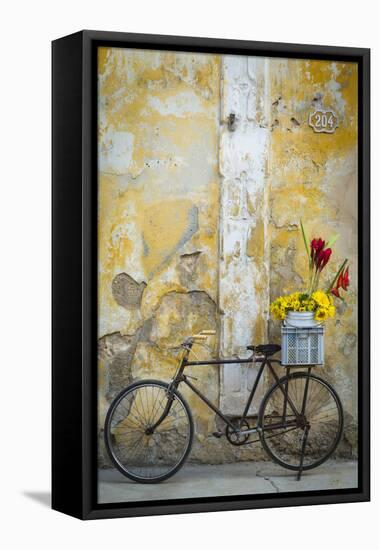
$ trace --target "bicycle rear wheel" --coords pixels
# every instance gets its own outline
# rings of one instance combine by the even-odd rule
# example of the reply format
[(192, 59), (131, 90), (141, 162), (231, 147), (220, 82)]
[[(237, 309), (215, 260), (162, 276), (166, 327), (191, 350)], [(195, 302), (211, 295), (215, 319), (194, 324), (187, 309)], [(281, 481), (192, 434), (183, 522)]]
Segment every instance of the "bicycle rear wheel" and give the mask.
[[(177, 472), (184, 463), (191, 449), (193, 437), (193, 422), (191, 412), (184, 398), (176, 391), (168, 393), (168, 384), (162, 381), (150, 380), (143, 380), (132, 384), (123, 390), (113, 401), (107, 414), (105, 425), (105, 444), (111, 459), (120, 472), (132, 480), (142, 483), (156, 483), (167, 479)], [(151, 433), (150, 429), (159, 419), (163, 420)], [(166, 408), (167, 414), (161, 418)], [(168, 411), (166, 406), (171, 402)]]
[[(343, 426), (343, 415), (341, 402), (335, 390), (324, 380), (312, 374), (300, 373), (294, 373), (282, 379), (271, 387), (264, 398), (261, 405), (259, 415), (260, 436), (263, 447), (273, 461), (285, 468), (292, 470), (300, 470), (300, 458), (307, 425), (307, 434), (304, 451), (302, 470), (307, 470), (317, 467), (330, 457), (335, 450), (341, 438)], [(285, 387), (288, 383), (288, 396), (299, 414), (302, 410), (304, 394), (307, 386), (307, 396), (304, 413), (299, 418), (285, 398)]]

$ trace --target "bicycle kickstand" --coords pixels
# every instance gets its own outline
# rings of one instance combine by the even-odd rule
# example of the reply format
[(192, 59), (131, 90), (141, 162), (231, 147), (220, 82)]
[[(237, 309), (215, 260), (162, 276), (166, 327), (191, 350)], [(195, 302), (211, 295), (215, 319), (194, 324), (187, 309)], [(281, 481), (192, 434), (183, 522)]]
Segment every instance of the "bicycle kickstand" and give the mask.
[(303, 469), (303, 465), (304, 459), (305, 450), (308, 434), (309, 429), (306, 425), (304, 432), (301, 451), (300, 462), (299, 468), (297, 476), (297, 481), (300, 481)]

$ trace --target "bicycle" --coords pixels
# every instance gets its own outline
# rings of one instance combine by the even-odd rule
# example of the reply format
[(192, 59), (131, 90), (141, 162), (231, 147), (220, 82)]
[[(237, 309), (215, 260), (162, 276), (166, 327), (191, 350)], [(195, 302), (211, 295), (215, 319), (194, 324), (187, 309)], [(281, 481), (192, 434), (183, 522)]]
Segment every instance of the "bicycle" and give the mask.
[[(335, 451), (342, 436), (343, 424), (343, 412), (340, 399), (331, 385), (320, 377), (312, 373), (312, 365), (306, 365), (306, 371), (291, 372), (287, 366), (285, 376), (279, 377), (271, 364), (281, 362), (271, 357), (282, 349), (277, 343), (246, 347), (253, 353), (247, 359), (188, 360), (194, 343), (201, 343), (216, 331), (204, 330), (183, 342), (176, 372), (170, 383), (158, 380), (138, 380), (122, 390), (113, 401), (107, 413), (105, 423), (105, 444), (110, 457), (116, 468), (129, 479), (142, 483), (155, 483), (163, 481), (175, 474), (184, 464), (191, 450), (194, 432), (194, 425), (191, 411), (187, 402), (178, 390), (180, 384), (184, 383), (211, 409), (226, 423), (225, 432), (213, 432), (214, 437), (225, 436), (230, 444), (238, 446), (260, 442), (268, 455), (274, 462), (287, 469), (296, 471), (299, 481), (303, 471), (315, 468), (327, 460)], [(232, 418), (225, 415), (190, 381), (184, 370), (189, 366), (232, 364), (260, 363), (258, 373), (241, 416)], [(255, 427), (250, 425), (248, 413), (259, 382), (266, 366), (274, 379), (273, 385), (268, 389), (261, 402)], [(258, 438), (250, 441), (251, 434), (257, 434)]]

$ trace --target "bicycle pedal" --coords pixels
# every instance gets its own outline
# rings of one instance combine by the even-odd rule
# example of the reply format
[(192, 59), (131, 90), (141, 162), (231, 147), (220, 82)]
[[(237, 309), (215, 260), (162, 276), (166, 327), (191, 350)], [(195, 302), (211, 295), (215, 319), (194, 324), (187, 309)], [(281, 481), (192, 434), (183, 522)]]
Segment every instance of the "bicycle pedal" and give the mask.
[(223, 432), (217, 431), (218, 432), (213, 432), (212, 435), (217, 438), (221, 438), (224, 435)]

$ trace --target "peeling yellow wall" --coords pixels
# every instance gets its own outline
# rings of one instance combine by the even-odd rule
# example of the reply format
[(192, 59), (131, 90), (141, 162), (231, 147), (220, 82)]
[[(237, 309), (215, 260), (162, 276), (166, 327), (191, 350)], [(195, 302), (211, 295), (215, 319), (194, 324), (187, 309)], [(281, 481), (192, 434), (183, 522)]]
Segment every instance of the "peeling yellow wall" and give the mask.
[[(309, 237), (322, 237), (326, 239), (337, 233), (341, 236), (333, 246), (333, 253), (322, 279), (324, 286), (328, 284), (344, 258), (349, 258), (351, 285), (344, 304), (336, 299), (337, 311), (336, 318), (326, 323), (326, 364), (322, 373), (336, 388), (342, 400), (346, 416), (345, 444), (356, 447), (357, 396), (357, 233), (357, 198), (358, 184), (357, 165), (358, 91), (357, 65), (353, 63), (271, 59), (271, 101), (272, 105), (271, 122), (272, 134), (269, 164), (271, 216), (270, 224), (271, 256), (271, 298), (306, 287), (307, 262), (299, 226), (299, 218), (303, 220)], [(315, 133), (308, 124), (309, 113), (319, 108), (332, 109), (338, 117), (339, 125), (333, 134)], [(278, 322), (271, 322), (270, 337), (274, 338), (280, 336)]]
[[(99, 425), (101, 429), (110, 400), (121, 388), (137, 378), (172, 378), (179, 343), (192, 333), (205, 328), (217, 329), (217, 336), (212, 343), (213, 354), (217, 354), (220, 329), (219, 292), (219, 243), (221, 178), (219, 169), (220, 127), (227, 122), (220, 119), (222, 76), (222, 56), (198, 54), (99, 48), (99, 198)], [(343, 401), (347, 421), (344, 448), (356, 449), (357, 221), (357, 67), (353, 64), (317, 61), (270, 59), (264, 90), (269, 111), (257, 121), (258, 126), (269, 131), (265, 192), (255, 196), (252, 189), (247, 189), (247, 207), (254, 218), (251, 209), (266, 212), (268, 242), (262, 236), (265, 230), (262, 224), (249, 233), (245, 252), (249, 260), (261, 257), (266, 249), (268, 258), (271, 298), (304, 287), (307, 269), (298, 220), (303, 219), (309, 235), (326, 237), (340, 233), (331, 261), (331, 271), (337, 268), (337, 259), (350, 258), (351, 284), (346, 304), (339, 305), (336, 319), (327, 323), (325, 375), (336, 387)], [(197, 398), (184, 391), (194, 412), (197, 431), (192, 459), (212, 462), (249, 458), (261, 450), (233, 448), (210, 435), (217, 427), (215, 416)], [(220, 402), (219, 367), (201, 367), (188, 372), (198, 378), (197, 384), (214, 403)], [(316, 134), (308, 124), (309, 113), (318, 108), (332, 108), (339, 118), (339, 126), (334, 134)], [(269, 321), (270, 340), (279, 341), (279, 323)], [(263, 337), (267, 330), (262, 316), (254, 329), (257, 337)], [(242, 207), (239, 193), (230, 206), (231, 216)], [(256, 151), (252, 145), (248, 161), (254, 164)], [(259, 311), (267, 311), (268, 304), (258, 304)], [(195, 351), (200, 357), (209, 355), (200, 348)], [(249, 124), (254, 124), (248, 111)]]
[[(191, 334), (204, 328), (218, 329), (218, 271), (219, 172), (218, 167), (220, 88), (220, 56), (99, 48), (99, 59), (99, 359), (100, 406), (99, 421), (101, 427), (111, 398), (121, 387), (135, 378), (152, 377), (168, 380), (174, 375), (178, 345)], [(193, 395), (188, 395), (190, 403), (196, 410), (197, 431), (199, 440), (213, 429), (214, 416)], [(216, 402), (218, 398), (219, 372), (217, 368), (206, 367), (196, 374), (202, 387), (207, 388), (210, 398)], [(217, 350), (217, 337), (212, 346)]]
[(99, 139), (100, 161), (99, 201), (100, 326), (100, 336), (120, 328), (120, 314), (123, 333), (134, 332), (141, 319), (117, 308), (111, 293), (111, 284), (114, 276), (125, 271), (137, 281), (150, 283), (142, 307), (147, 316), (155, 308), (160, 297), (168, 290), (180, 286), (179, 278), (173, 272), (167, 275), (177, 252), (182, 254), (200, 251), (198, 266), (198, 287), (208, 292), (213, 299), (217, 298), (218, 151), (218, 120), (220, 64), (218, 56), (188, 55), (163, 52), (144, 52), (120, 49), (99, 48), (99, 106), (100, 116)]

